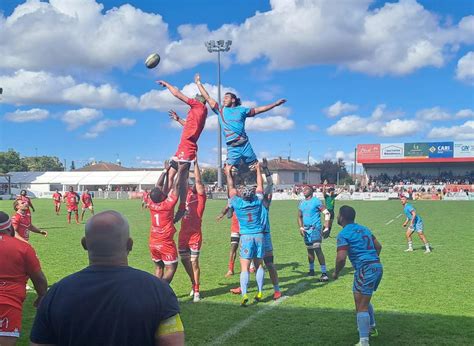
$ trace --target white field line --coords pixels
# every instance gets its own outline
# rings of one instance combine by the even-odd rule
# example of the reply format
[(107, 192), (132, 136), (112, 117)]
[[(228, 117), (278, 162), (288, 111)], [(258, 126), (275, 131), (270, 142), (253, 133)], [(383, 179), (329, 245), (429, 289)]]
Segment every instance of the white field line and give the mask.
[(388, 221), (385, 225), (387, 225), (391, 224), (394, 220), (395, 219), (392, 219)]
[(271, 303), (252, 315), (238, 323), (218, 337), (209, 345), (220, 345), (224, 343), (228, 339), (250, 324), (252, 322), (258, 317), (272, 310), (303, 288), (303, 287), (307, 285), (307, 282), (301, 282), (288, 292), (288, 295), (283, 296), (278, 300)]
[(396, 218), (396, 219), (400, 218), (403, 214), (399, 214)]

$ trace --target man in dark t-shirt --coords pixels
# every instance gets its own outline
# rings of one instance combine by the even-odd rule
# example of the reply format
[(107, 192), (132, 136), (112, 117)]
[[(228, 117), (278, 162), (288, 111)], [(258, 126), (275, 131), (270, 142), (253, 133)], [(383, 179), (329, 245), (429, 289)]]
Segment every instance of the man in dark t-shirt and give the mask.
[(127, 257), (132, 248), (133, 242), (129, 235), (129, 224), (118, 212), (106, 211), (91, 218), (86, 225), (82, 245), (88, 251), (90, 266), (61, 280), (50, 289), (38, 309), (30, 337), (32, 345), (54, 344), (59, 345), (150, 345), (166, 344), (177, 345), (184, 345), (184, 330), (179, 314), (179, 308), (176, 296), (168, 284), (148, 273), (129, 267)]

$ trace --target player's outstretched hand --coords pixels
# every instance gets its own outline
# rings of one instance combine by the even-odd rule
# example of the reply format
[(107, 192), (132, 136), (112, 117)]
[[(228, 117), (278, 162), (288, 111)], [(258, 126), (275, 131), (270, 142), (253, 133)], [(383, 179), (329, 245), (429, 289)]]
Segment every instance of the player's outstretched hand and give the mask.
[(179, 116), (178, 115), (174, 110), (170, 110), (168, 113), (170, 118), (173, 120), (177, 121), (179, 120)]
[(279, 106), (287, 102), (287, 100), (285, 99), (280, 99), (276, 101), (276, 106)]
[(45, 237), (47, 237), (48, 233), (47, 231), (43, 230), (41, 234)]
[(402, 226), (405, 228), (406, 227), (408, 223), (406, 222), (404, 222)]
[(201, 83), (200, 76), (199, 72), (198, 74), (197, 72), (194, 77), (194, 80), (196, 84), (197, 84)]
[(170, 84), (163, 80), (158, 80), (157, 83), (162, 86), (164, 87), (168, 87), (169, 85)]
[(222, 214), (216, 217), (216, 221), (218, 222), (222, 220), (224, 216), (224, 214)]
[(303, 238), (304, 236), (304, 231), (305, 231), (303, 227), (300, 227), (299, 232), (300, 230), (300, 234)]

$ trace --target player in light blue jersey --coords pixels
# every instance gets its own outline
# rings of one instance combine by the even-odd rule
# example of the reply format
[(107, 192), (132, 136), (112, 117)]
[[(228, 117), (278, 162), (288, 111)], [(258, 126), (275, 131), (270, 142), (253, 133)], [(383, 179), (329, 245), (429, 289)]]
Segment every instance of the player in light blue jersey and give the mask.
[(249, 299), (247, 295), (247, 288), (249, 280), (249, 274), (250, 264), (253, 258), (257, 270), (256, 277), (258, 292), (254, 299), (256, 303), (261, 300), (263, 296), (264, 270), (262, 262), (264, 255), (264, 240), (262, 222), (263, 194), (263, 180), (258, 164), (256, 168), (257, 172), (257, 187), (244, 186), (239, 193), (234, 186), (233, 179), (231, 173), (231, 166), (227, 165), (225, 170), (231, 207), (233, 208), (240, 225), (240, 239), (241, 243), (240, 256), (241, 271), (240, 278), (240, 285), (242, 297), (241, 306), (246, 306)]
[(308, 276), (314, 276), (315, 274), (314, 267), (315, 255), (317, 256), (321, 269), (322, 274), (319, 280), (326, 283), (329, 279), (327, 275), (327, 271), (325, 262), (325, 258), (321, 248), (322, 234), (321, 212), (324, 213), (325, 222), (324, 233), (329, 230), (328, 225), (330, 218), (330, 214), (328, 211), (317, 197), (313, 197), (314, 189), (310, 186), (304, 186), (303, 191), (305, 199), (300, 202), (298, 208), (298, 221), (300, 234), (304, 238), (304, 242), (307, 248), (308, 259), (309, 263), (309, 269)]
[(212, 98), (209, 95), (198, 77), (196, 82), (200, 92), (213, 110), (218, 116), (218, 120), (221, 125), (227, 147), (227, 164), (231, 166), (237, 166), (241, 160), (250, 167), (254, 168), (257, 161), (257, 158), (249, 142), (245, 129), (245, 124), (246, 118), (251, 117), (270, 110), (285, 103), (286, 99), (281, 99), (269, 105), (251, 108), (242, 106), (239, 98), (233, 93), (229, 92), (224, 95), (223, 102), (223, 107), (219, 110), (219, 104)]
[(355, 223), (356, 211), (351, 207), (347, 206), (343, 206), (339, 209), (338, 224), (343, 228), (337, 237), (337, 253), (335, 270), (332, 277), (336, 280), (339, 276), (339, 272), (344, 268), (347, 256), (348, 256), (355, 270), (354, 275), (353, 288), (353, 292), (357, 316), (357, 323), (360, 340), (358, 345), (369, 345), (369, 336), (377, 336), (378, 332), (375, 326), (374, 308), (370, 302), (373, 292), (376, 291), (383, 275), (383, 268), (379, 258), (382, 247), (370, 230), (366, 227)]
[(404, 207), (404, 212), (407, 218), (403, 224), (403, 227), (409, 226), (406, 232), (406, 237), (408, 244), (408, 248), (404, 251), (409, 252), (413, 252), (412, 234), (416, 231), (420, 239), (424, 243), (425, 249), (425, 253), (431, 253), (431, 249), (428, 241), (424, 233), (423, 221), (419, 215), (417, 215), (415, 208), (411, 204), (407, 203), (407, 199), (404, 195), (400, 197), (401, 202)]

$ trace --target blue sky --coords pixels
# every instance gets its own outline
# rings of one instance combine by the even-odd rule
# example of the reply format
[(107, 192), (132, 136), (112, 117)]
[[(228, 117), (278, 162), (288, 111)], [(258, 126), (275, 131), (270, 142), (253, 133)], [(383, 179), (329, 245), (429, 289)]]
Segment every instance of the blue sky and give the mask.
[[(26, 155), (54, 155), (80, 166), (90, 160), (115, 161), (118, 156), (124, 165), (136, 167), (156, 167), (175, 152), (181, 131), (168, 120), (167, 110), (173, 108), (184, 116), (187, 109), (155, 83), (155, 79), (165, 79), (191, 96), (196, 91), (192, 81), (195, 72), (200, 72), (211, 93), (216, 91), (216, 56), (207, 52), (203, 42), (210, 39), (233, 39), (231, 51), (223, 56), (222, 84), (225, 90), (230, 88), (237, 92), (246, 105), (263, 105), (281, 98), (289, 100), (285, 105), (248, 123), (250, 139), (258, 156), (289, 156), (303, 161), (311, 150), (311, 160), (340, 157), (350, 162), (357, 143), (458, 140), (474, 140), (474, 6), (471, 1), (309, 1), (287, 0), (259, 1), (132, 1), (52, 0), (48, 2), (2, 0), (0, 20), (0, 85), (4, 90), (0, 105), (0, 151), (11, 147)], [(199, 142), (199, 158), (205, 165), (216, 164), (217, 148), (216, 120), (210, 111), (206, 129)], [(146, 55), (157, 51), (163, 59), (155, 70), (147, 70), (143, 63)]]

